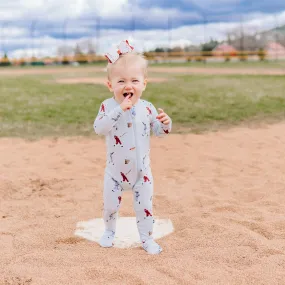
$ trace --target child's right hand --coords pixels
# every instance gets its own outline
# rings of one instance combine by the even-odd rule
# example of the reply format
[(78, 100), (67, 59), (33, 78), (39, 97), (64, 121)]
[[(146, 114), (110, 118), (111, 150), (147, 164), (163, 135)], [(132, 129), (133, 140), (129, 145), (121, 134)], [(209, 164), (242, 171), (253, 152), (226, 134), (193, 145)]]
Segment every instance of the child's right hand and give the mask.
[(130, 99), (131, 95), (129, 95), (125, 97), (123, 101), (120, 105), (120, 106), (123, 111), (130, 110), (132, 107), (132, 103)]

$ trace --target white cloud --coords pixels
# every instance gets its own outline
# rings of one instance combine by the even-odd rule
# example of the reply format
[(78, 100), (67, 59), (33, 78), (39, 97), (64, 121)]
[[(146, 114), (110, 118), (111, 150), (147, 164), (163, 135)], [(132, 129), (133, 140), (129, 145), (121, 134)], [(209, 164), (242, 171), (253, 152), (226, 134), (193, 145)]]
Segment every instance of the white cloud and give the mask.
[[(149, 23), (163, 23), (160, 25), (166, 29), (167, 25), (168, 14), (170, 18), (189, 19), (195, 19), (200, 17), (196, 12), (186, 11), (182, 12), (175, 9), (164, 10), (157, 8), (153, 8), (146, 10), (137, 7), (132, 10), (130, 5), (128, 5), (127, 0), (120, 0), (116, 1), (110, 0), (103, 1), (95, 0), (52, 0), (44, 2), (41, 0), (27, 0), (23, 1), (19, 0), (13, 0), (4, 5), (0, 3), (0, 17), (4, 11), (9, 12), (9, 17), (15, 17), (9, 22), (1, 22), (5, 24), (0, 31), (0, 37), (4, 38), (4, 46), (10, 49), (9, 56), (18, 58), (26, 54), (37, 54), (37, 56), (56, 55), (57, 48), (63, 45), (68, 45), (73, 47), (79, 42), (92, 38), (95, 43), (96, 28), (92, 27), (96, 18), (95, 13), (92, 19), (92, 11), (96, 11), (106, 18), (110, 19), (110, 24), (112, 24), (113, 17), (130, 22), (132, 12), (136, 15), (135, 19), (143, 19)], [(166, 47), (183, 46), (190, 44), (197, 44), (207, 41), (211, 38), (219, 40), (225, 39), (227, 32), (240, 28), (240, 22), (221, 22), (202, 25), (182, 26), (169, 31), (162, 29), (126, 31), (117, 29), (100, 30), (100, 39), (98, 52), (102, 54), (110, 48), (115, 47), (122, 39), (130, 39), (132, 44), (140, 51), (153, 49), (158, 46)], [(280, 25), (285, 24), (285, 11), (275, 15), (267, 15), (259, 13), (254, 13), (243, 18), (243, 27), (246, 32), (254, 33), (255, 32), (273, 28), (278, 24)], [(63, 35), (63, 23), (66, 19), (66, 34), (70, 36), (77, 34), (85, 35), (78, 39), (69, 39), (65, 41), (56, 38), (52, 36), (57, 32), (57, 36)], [(35, 38), (31, 40), (31, 24), (34, 18), (38, 20), (35, 28)], [(17, 18), (24, 20), (28, 19), (27, 23), (17, 25)], [(42, 23), (45, 21), (55, 22), (45, 25)], [(228, 3), (236, 0), (220, 0)], [(81, 15), (89, 15), (88, 21)]]
[(124, 11), (124, 5), (127, 5), (128, 1), (126, 0), (103, 0), (105, 1), (97, 0), (51, 0), (47, 1), (43, 0), (14, 0), (1, 3), (0, 6), (0, 16), (2, 21), (5, 20), (9, 21), (22, 20), (32, 21), (32, 19), (40, 19), (43, 21), (61, 21), (65, 18), (75, 19), (87, 14), (94, 14), (102, 16), (112, 16)]
[(11, 26), (3, 25), (1, 31), (0, 29), (1, 35), (0, 33), (2, 40), (6, 41), (5, 40), (8, 38), (17, 38), (21, 37), (26, 36), (29, 34), (29, 30), (24, 28), (22, 28), (15, 26)]
[(285, 25), (285, 11), (282, 12), (277, 14), (267, 15), (265, 15), (261, 13), (254, 13), (245, 17), (244, 16), (244, 20), (248, 23), (246, 24), (253, 29), (255, 29), (258, 31), (267, 30), (275, 28), (277, 26)]
[(94, 11), (94, 13), (101, 16), (102, 17), (108, 17), (115, 16), (121, 13), (123, 14), (128, 8), (128, 0), (106, 0), (102, 1), (92, 0), (86, 0), (86, 7), (91, 10), (89, 11)]

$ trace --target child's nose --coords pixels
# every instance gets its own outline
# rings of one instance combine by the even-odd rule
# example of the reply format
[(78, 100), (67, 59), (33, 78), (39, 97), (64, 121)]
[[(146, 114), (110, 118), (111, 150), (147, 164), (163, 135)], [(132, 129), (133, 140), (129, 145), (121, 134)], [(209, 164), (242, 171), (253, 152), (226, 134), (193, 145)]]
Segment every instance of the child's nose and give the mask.
[(127, 88), (127, 90), (132, 88), (132, 84), (130, 83), (126, 83), (125, 88), (126, 90)]

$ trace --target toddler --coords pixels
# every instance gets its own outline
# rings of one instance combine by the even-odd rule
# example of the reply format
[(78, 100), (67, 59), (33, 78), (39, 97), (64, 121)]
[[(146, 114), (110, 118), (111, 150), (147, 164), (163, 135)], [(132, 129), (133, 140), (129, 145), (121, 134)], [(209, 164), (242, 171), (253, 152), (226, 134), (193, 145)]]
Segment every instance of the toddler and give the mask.
[(142, 55), (136, 53), (126, 40), (120, 44), (119, 49), (115, 54), (105, 54), (109, 61), (107, 68), (108, 78), (107, 84), (109, 89), (113, 94), (113, 98), (109, 98), (102, 102), (97, 116), (94, 122), (94, 130), (99, 135), (104, 135), (106, 138), (107, 150), (107, 158), (104, 179), (104, 190), (103, 194), (104, 206), (103, 218), (105, 225), (105, 231), (102, 236), (99, 243), (103, 247), (112, 247), (115, 235), (117, 214), (119, 210), (122, 200), (122, 193), (126, 190), (132, 190), (134, 207), (136, 215), (136, 221), (139, 234), (142, 245), (145, 251), (151, 254), (157, 254), (162, 251), (161, 247), (155, 242), (152, 235), (154, 222), (152, 205), (153, 195), (153, 179), (150, 164), (150, 134), (151, 130), (157, 136), (162, 136), (167, 134), (171, 131), (172, 121), (168, 115), (161, 109), (156, 110), (152, 103), (141, 99), (142, 94), (146, 87), (147, 83), (147, 62)]

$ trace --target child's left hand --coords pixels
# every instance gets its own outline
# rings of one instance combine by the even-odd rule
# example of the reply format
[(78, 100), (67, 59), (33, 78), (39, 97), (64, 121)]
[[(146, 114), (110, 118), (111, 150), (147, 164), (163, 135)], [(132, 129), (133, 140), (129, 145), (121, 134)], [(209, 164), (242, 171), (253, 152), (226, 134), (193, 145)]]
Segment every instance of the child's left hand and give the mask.
[(162, 110), (164, 109), (158, 108), (159, 113), (156, 118), (162, 123), (165, 125), (168, 125), (170, 122), (170, 117)]

